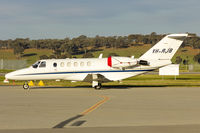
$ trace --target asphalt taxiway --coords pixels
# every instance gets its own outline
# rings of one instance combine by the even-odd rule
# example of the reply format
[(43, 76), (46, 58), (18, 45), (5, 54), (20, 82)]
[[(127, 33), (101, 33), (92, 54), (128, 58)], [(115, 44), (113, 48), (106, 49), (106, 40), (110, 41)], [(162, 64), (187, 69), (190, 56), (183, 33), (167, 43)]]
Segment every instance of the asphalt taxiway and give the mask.
[(44, 132), (90, 132), (111, 132), (109, 131), (118, 132), (135, 132), (139, 133), (146, 132), (177, 132), (200, 132), (200, 87), (124, 87), (106, 88), (102, 90), (94, 90), (91, 88), (82, 88), (74, 87), (76, 88), (60, 87), (33, 87), (29, 90), (23, 90), (21, 86), (0, 86), (0, 132)]

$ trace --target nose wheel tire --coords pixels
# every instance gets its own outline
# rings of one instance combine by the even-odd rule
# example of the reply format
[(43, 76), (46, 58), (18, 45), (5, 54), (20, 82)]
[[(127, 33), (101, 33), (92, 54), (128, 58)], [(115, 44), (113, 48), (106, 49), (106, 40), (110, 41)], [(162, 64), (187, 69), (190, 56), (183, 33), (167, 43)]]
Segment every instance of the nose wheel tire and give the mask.
[(29, 86), (26, 82), (23, 86), (23, 87), (25, 90), (29, 89)]

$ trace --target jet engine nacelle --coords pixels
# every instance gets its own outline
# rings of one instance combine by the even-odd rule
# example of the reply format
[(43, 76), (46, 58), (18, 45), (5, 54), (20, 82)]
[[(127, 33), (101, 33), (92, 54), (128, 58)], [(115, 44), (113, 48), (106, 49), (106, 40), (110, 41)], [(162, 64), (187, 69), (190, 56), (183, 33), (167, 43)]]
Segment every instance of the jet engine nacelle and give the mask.
[(112, 56), (108, 57), (107, 62), (108, 66), (116, 68), (125, 68), (137, 65), (138, 63), (137, 59), (135, 59), (127, 57), (110, 57)]

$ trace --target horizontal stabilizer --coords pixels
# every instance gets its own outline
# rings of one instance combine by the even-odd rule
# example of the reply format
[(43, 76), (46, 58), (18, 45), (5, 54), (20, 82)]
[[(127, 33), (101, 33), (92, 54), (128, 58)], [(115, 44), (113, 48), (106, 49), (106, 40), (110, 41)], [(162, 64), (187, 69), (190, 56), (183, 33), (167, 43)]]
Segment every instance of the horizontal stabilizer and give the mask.
[(189, 35), (187, 34), (171, 34), (167, 36), (170, 38), (171, 38), (179, 40), (183, 40)]

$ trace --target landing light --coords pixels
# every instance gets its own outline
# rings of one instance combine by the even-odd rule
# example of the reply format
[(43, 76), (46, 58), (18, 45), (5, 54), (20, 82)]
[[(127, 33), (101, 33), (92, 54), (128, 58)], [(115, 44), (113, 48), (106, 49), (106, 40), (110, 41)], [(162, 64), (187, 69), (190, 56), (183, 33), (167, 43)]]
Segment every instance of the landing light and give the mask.
[(10, 80), (6, 79), (2, 82), (7, 83), (9, 83), (9, 81)]

